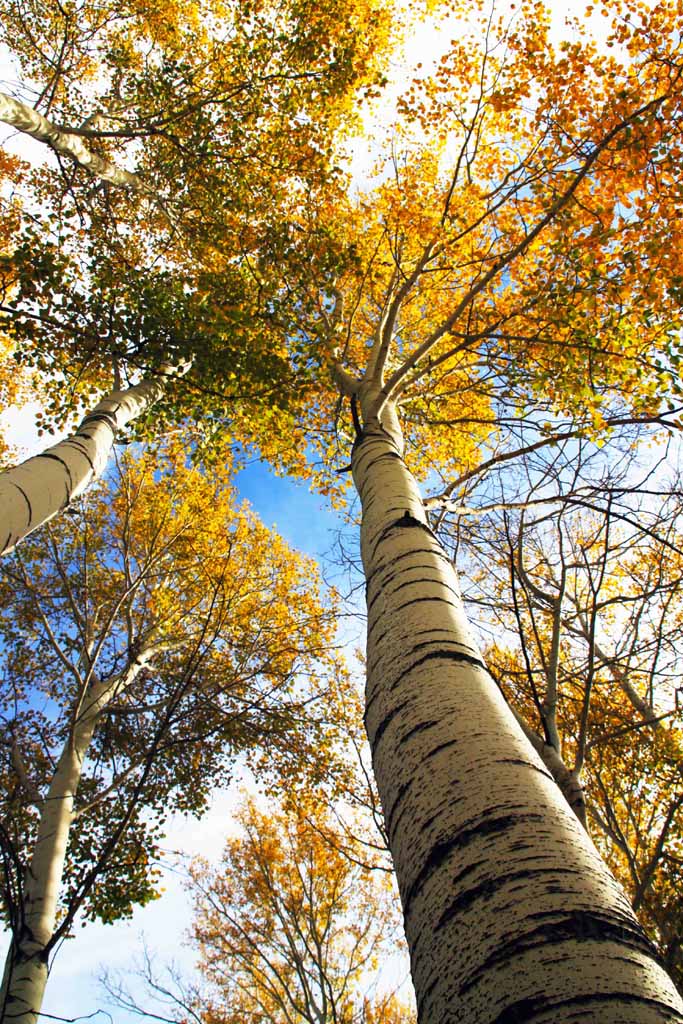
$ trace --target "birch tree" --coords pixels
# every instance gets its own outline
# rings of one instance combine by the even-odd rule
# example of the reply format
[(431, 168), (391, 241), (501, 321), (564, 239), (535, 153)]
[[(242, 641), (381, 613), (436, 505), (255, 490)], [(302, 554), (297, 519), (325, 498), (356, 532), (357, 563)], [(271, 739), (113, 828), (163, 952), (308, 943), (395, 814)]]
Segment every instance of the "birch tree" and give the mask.
[[(318, 177), (298, 197), (286, 230), (264, 218), (266, 244), (253, 259), (248, 245), (239, 249), (267, 285), (274, 254), (280, 283), (266, 309), (292, 365), (309, 369), (289, 446), (304, 451), (307, 436), (322, 457), (343, 471), (352, 437), (352, 470), (362, 507), (361, 548), (367, 582), (368, 628), (366, 725), (402, 898), (420, 1020), (481, 1022), (602, 1020), (681, 1020), (681, 1003), (627, 902), (488, 673), (463, 613), (455, 571), (429, 524), (417, 481), (435, 470), (448, 482), (484, 462), (486, 449), (518, 414), (575, 415), (583, 432), (596, 434), (619, 426), (620, 417), (660, 417), (663, 400), (679, 395), (680, 323), (681, 60), (678, 5), (671, 0), (626, 15), (609, 0), (603, 6), (611, 22), (607, 51), (598, 48), (580, 21), (556, 44), (544, 4), (523, 1), (512, 14), (454, 1), (449, 8), (464, 24), (432, 77), (416, 82), (400, 104), (407, 128), (374, 192), (350, 199), (341, 175)], [(335, 396), (322, 370), (334, 374), (339, 392), (352, 406), (335, 440)], [(209, 216), (209, 242), (226, 227)], [(291, 318), (278, 316), (292, 295)]]
[(178, 368), (163, 366), (158, 376), (145, 379), (126, 390), (113, 390), (96, 404), (81, 422), (73, 435), (0, 475), (0, 505), (3, 509), (3, 535), (0, 541), (0, 555), (10, 553), (24, 537), (47, 522), (78, 498), (92, 482), (104, 472), (117, 437), (129, 422), (149, 409), (162, 396), (168, 377), (179, 376)]
[[(59, 941), (69, 933), (77, 916), (111, 922), (156, 897), (159, 874), (155, 865), (165, 817), (174, 809), (200, 816), (215, 785), (228, 781), (236, 755), (243, 754), (264, 772), (283, 772), (295, 780), (314, 750), (325, 748), (327, 729), (310, 704), (324, 688), (326, 649), (331, 642), (331, 610), (321, 603), (309, 562), (295, 556), (245, 508), (235, 509), (228, 469), (217, 469), (211, 478), (189, 465), (182, 445), (173, 441), (158, 452), (122, 456), (115, 475), (90, 490), (88, 501), (28, 541), (2, 568), (3, 611), (0, 623), (4, 654), (1, 741), (4, 788), (1, 831), (5, 909), (13, 936), (2, 987), (3, 1020), (37, 1021), (49, 966)], [(305, 688), (297, 674), (315, 668), (317, 681)]]
[(628, 56), (603, 55), (588, 38), (554, 44), (542, 4), (522, 4), (512, 26), (495, 12), (456, 39), (435, 75), (405, 99), (404, 109), (443, 146), (444, 158), (423, 149), (394, 160), (389, 178), (345, 216), (341, 200), (333, 211), (356, 261), (320, 297), (318, 332), (325, 335), (339, 392), (351, 402), (355, 440), (350, 464), (362, 509), (361, 552), (367, 587), (368, 624), (366, 724), (402, 900), (420, 1021), (681, 1020), (681, 1003), (631, 908), (490, 676), (463, 611), (456, 571), (430, 527), (416, 478), (436, 466), (446, 480), (482, 462), (481, 450), (506, 427), (507, 416), (574, 413), (584, 433), (600, 432), (625, 409), (636, 418), (660, 415), (663, 394), (677, 400), (679, 302), (677, 256), (681, 239), (673, 201), (680, 188), (681, 59), (675, 4), (639, 11), (632, 25), (615, 11), (613, 35)]

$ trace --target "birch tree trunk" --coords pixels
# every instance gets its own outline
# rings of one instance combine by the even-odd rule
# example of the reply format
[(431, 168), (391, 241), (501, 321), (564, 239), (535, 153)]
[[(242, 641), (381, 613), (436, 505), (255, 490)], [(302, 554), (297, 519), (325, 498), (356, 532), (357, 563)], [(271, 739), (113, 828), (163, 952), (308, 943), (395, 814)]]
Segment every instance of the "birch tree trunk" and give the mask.
[(70, 827), (74, 816), (74, 805), (84, 760), (99, 718), (110, 701), (129, 687), (148, 660), (149, 652), (143, 652), (117, 679), (101, 682), (96, 679), (83, 695), (72, 731), (64, 746), (43, 805), (33, 856), (25, 878), (19, 934), (14, 936), (6, 960), (0, 997), (0, 1021), (15, 1024), (38, 1024), (48, 976), (48, 960), (57, 921), (58, 903), (63, 874)]
[(456, 573), (427, 524), (419, 489), (405, 464), (394, 409), (382, 421), (386, 429), (371, 420), (356, 444), (352, 470), (363, 508), (361, 548), (367, 583), (368, 633), (366, 726), (402, 899), (420, 1022), (424, 1024), (563, 1024), (598, 1021), (604, 1024), (683, 1021), (683, 1004), (628, 903), (544, 765), (527, 740), (486, 669), (464, 614)]
[(116, 436), (127, 423), (139, 416), (160, 398), (165, 389), (165, 381), (170, 370), (164, 370), (159, 377), (147, 379), (125, 391), (112, 391), (85, 417), (74, 434), (51, 448), (0, 474), (0, 555), (10, 553), (22, 539), (56, 515), (87, 488), (104, 470)]
[(137, 191), (146, 191), (137, 174), (121, 168), (90, 150), (79, 135), (66, 131), (55, 125), (32, 107), (4, 93), (0, 93), (0, 120), (20, 131), (48, 145), (59, 154), (84, 167), (94, 175), (114, 185), (127, 187)]

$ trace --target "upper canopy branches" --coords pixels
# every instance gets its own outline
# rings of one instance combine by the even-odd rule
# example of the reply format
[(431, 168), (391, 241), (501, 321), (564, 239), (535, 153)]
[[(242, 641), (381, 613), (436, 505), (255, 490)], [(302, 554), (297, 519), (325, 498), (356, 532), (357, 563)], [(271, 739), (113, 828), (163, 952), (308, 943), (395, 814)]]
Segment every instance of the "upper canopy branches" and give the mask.
[[(340, 215), (338, 202), (332, 216), (352, 258), (334, 283), (345, 310), (333, 344), (343, 350), (344, 365), (378, 391), (375, 414), (387, 398), (401, 401), (406, 421), (438, 440), (438, 426), (480, 421), (486, 435), (509, 402), (515, 410), (536, 400), (549, 412), (579, 414), (594, 431), (619, 410), (648, 415), (658, 412), (662, 396), (676, 390), (683, 239), (680, 216), (683, 133), (683, 48), (680, 31), (680, 3), (662, 3), (623, 18), (616, 5), (607, 5), (613, 28), (603, 46), (591, 37), (587, 23), (575, 21), (559, 37), (544, 4), (524, 2), (512, 13), (485, 5), (477, 17), (467, 4), (468, 29), (459, 22), (456, 38), (431, 77), (414, 81), (402, 104), (401, 135), (376, 187)], [(464, 19), (464, 5), (453, 4), (454, 12)]]

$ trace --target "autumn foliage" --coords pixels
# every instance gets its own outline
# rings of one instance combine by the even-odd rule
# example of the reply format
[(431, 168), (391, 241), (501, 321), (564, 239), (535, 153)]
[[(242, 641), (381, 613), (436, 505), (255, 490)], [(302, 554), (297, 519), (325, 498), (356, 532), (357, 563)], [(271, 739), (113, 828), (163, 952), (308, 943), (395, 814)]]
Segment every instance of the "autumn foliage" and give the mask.
[(284, 1022), (294, 1021), (311, 1024), (369, 1024), (376, 1021), (410, 1023), (412, 1012), (391, 993), (368, 993), (381, 960), (391, 953), (397, 923), (395, 906), (388, 880), (358, 866), (329, 842), (335, 830), (329, 815), (301, 802), (297, 811), (260, 810), (253, 801), (244, 801), (235, 819), (241, 833), (228, 841), (220, 864), (213, 868), (198, 862), (191, 873), (197, 912), (193, 933), (200, 952), (200, 968), (215, 992), (201, 1018), (211, 1021)]
[[(152, 865), (165, 818), (172, 809), (201, 815), (216, 785), (229, 781), (238, 753), (273, 777), (305, 775), (312, 749), (324, 748), (328, 729), (312, 705), (304, 722), (303, 707), (324, 693), (334, 627), (333, 608), (320, 602), (310, 562), (294, 553), (247, 508), (236, 506), (229, 461), (209, 476), (191, 464), (184, 446), (173, 440), (154, 450), (122, 453), (110, 478), (97, 485), (77, 508), (32, 537), (3, 567), (0, 585), (5, 596), (0, 624), (6, 664), (2, 702), (4, 856), (18, 871), (6, 911), (14, 921), (21, 915), (21, 865), (28, 863), (60, 752), (90, 714), (93, 691), (101, 689), (93, 736), (80, 769), (65, 868), (61, 919), (53, 943), (68, 929), (78, 908), (88, 917), (111, 921), (155, 897), (159, 874)], [(302, 683), (301, 674), (310, 674), (311, 684)]]

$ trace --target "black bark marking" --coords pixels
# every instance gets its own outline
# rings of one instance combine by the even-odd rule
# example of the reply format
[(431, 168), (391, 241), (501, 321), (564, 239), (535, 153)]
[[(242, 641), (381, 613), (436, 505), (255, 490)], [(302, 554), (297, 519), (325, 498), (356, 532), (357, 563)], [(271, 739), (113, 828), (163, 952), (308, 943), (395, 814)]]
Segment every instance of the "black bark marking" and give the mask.
[[(475, 654), (468, 655), (467, 651), (472, 652), (473, 648), (468, 647), (459, 641), (452, 639), (453, 629), (429, 629), (411, 632), (411, 636), (415, 637), (423, 635), (432, 635), (439, 633), (445, 635), (443, 640), (434, 639), (412, 644), (410, 650), (412, 654), (429, 647), (437, 646), (444, 657), (449, 657), (451, 652), (442, 650), (445, 647), (455, 647), (458, 652), (463, 652), (463, 661), (470, 657), (474, 658)], [(368, 676), (372, 676), (381, 660), (386, 656), (381, 652), (368, 661)], [(389, 631), (385, 630), (378, 636), (372, 636), (371, 641), (373, 648), (379, 647)], [(488, 673), (486, 666), (483, 662), (477, 659), (476, 663)]]
[(414, 598), (404, 603), (397, 606), (393, 606), (391, 610), (392, 615), (412, 606), (413, 605), (427, 603), (434, 603), (446, 605), (451, 608), (458, 610), (459, 605), (445, 597), (434, 596), (436, 597), (422, 597)]
[(550, 1002), (549, 998), (543, 996), (534, 999), (529, 998), (518, 1001), (504, 1010), (496, 1019), (494, 1024), (528, 1024), (537, 1013), (546, 1008)]
[(116, 414), (120, 408), (120, 404), (114, 411), (110, 412), (103, 411), (90, 413), (83, 419), (79, 426), (76, 437), (81, 433), (86, 426), (92, 423), (103, 423), (109, 427), (115, 435), (118, 431), (118, 426), (116, 418)]
[(369, 739), (374, 752), (382, 736), (395, 717), (409, 705), (410, 701), (406, 700), (394, 708), (381, 721), (376, 729), (372, 738)]
[(379, 535), (375, 540), (373, 547), (372, 561), (374, 561), (376, 552), (380, 545), (397, 529), (418, 529), (428, 534), (437, 544), (438, 542), (433, 532), (427, 524), (416, 519), (407, 509), (401, 517), (383, 529)]
[[(413, 644), (410, 650), (412, 654), (427, 647), (438, 645), (438, 650), (420, 659), (407, 669), (401, 672), (397, 679), (387, 687), (390, 692), (401, 683), (405, 675), (409, 674), (413, 668), (418, 666), (430, 658), (442, 658), (448, 660), (459, 660), (469, 662), (483, 669), (488, 675), (488, 670), (484, 662), (463, 650), (463, 645), (457, 641), (447, 639), (441, 641), (437, 640), (424, 642), (419, 644)], [(386, 652), (380, 652), (368, 662), (368, 678), (372, 678), (378, 671), (378, 667), (386, 656)], [(372, 648), (378, 648), (390, 630), (386, 630), (378, 637), (372, 637)], [(455, 650), (444, 650), (445, 646), (455, 647)], [(382, 676), (387, 677), (389, 672), (385, 671)], [(393, 647), (390, 653), (393, 654)], [(450, 632), (445, 630), (440, 632)]]
[[(372, 560), (373, 564), (379, 557), (376, 548), (376, 540), (388, 527), (382, 524), (387, 523), (391, 524), (404, 513), (406, 499), (397, 495), (397, 504), (389, 504), (383, 487), (368, 489), (364, 495), (362, 503), (363, 511), (363, 521), (367, 524), (368, 519), (372, 516), (375, 504), (380, 507), (380, 523), (373, 534), (372, 538), (368, 537), (368, 544), (373, 543), (373, 553)], [(413, 552), (417, 546), (418, 553), (425, 545), (412, 545)], [(392, 562), (389, 557), (387, 563)]]
[(501, 759), (494, 759), (493, 763), (498, 764), (508, 764), (517, 765), (539, 773), (545, 778), (557, 785), (551, 772), (545, 766), (541, 767), (531, 761), (520, 758), (505, 758)]
[[(546, 875), (551, 875), (561, 878), (569, 874), (578, 874), (577, 870), (565, 868), (558, 865), (551, 867), (528, 868), (496, 875), (485, 879), (475, 886), (459, 894), (442, 914), (434, 928), (435, 933), (450, 923), (454, 917), (466, 910), (479, 899), (485, 899), (495, 894), (506, 884), (523, 880), (528, 881)], [(525, 936), (517, 936), (509, 945), (511, 952), (509, 956), (501, 954), (498, 958), (498, 950), (491, 959), (497, 958), (496, 963), (511, 959), (513, 955), (522, 952), (526, 949)], [(563, 935), (558, 941), (566, 941), (568, 935)], [(549, 936), (546, 940), (548, 944), (552, 944), (553, 940)], [(547, 931), (552, 935), (552, 927)], [(541, 928), (534, 930), (540, 933)]]
[(407, 805), (405, 805), (396, 816), (391, 826), (391, 829), (387, 823), (387, 833), (391, 842), (393, 840), (393, 836), (398, 832), (399, 825), (402, 820), (407, 809)]
[(414, 784), (412, 779), (400, 785), (395, 799), (385, 815), (385, 821), (388, 833), (392, 831), (392, 824), (400, 805)]
[(389, 528), (418, 528), (427, 532), (432, 537), (434, 537), (433, 531), (429, 527), (428, 525), (415, 517), (406, 509), (403, 516)]
[(61, 465), (68, 479), (67, 492), (67, 504), (74, 486), (70, 469), (67, 463), (60, 457), (51, 452), (43, 452), (35, 457), (39, 459), (45, 459), (55, 461)]
[[(412, 778), (408, 783), (404, 783), (399, 789), (399, 793), (390, 811), (385, 817), (385, 821), (388, 833), (391, 839), (398, 829), (399, 823), (402, 819), (407, 807), (403, 807), (398, 814), (398, 809), (416, 779)], [(440, 744), (423, 757), (423, 763), (444, 749), (457, 745), (457, 741), (453, 740)], [(424, 830), (430, 826), (440, 815), (438, 811), (423, 822), (422, 829)], [(457, 784), (455, 782), (452, 787), (455, 789)]]
[(431, 548), (417, 553), (414, 549), (410, 549), (397, 556), (382, 562), (370, 572), (366, 579), (366, 589), (370, 587), (377, 575), (388, 570), (391, 572), (400, 561), (407, 558), (415, 558), (418, 553), (429, 556), (431, 558), (438, 558), (446, 562), (450, 569), (453, 570), (452, 563), (444, 551), (437, 548)]
[[(362, 446), (369, 441), (375, 440), (383, 445), (390, 444), (394, 447), (394, 443), (390, 433), (382, 428), (381, 425), (374, 424), (371, 430), (363, 430), (361, 434), (355, 439), (352, 450), (354, 455), (358, 453)], [(403, 460), (398, 451), (394, 450), (391, 454), (402, 462)]]
[(366, 730), (366, 733), (368, 730), (367, 725), (367, 721), (374, 703), (382, 694), (382, 689), (378, 688), (371, 696), (366, 695), (366, 705), (363, 714), (363, 719)]
[[(437, 567), (431, 564), (419, 564), (392, 571), (387, 576), (382, 582), (382, 586), (377, 591), (371, 599), (367, 601), (367, 589), (370, 582), (366, 583), (366, 592), (367, 610), (369, 615), (374, 604), (378, 598), (385, 594), (387, 589), (396, 579), (401, 577), (405, 573), (421, 570), (428, 571), (437, 569)], [(452, 590), (448, 583), (439, 578), (430, 579), (422, 578), (417, 580), (408, 581), (400, 585), (390, 592), (395, 593), (400, 589), (413, 583), (428, 582), (442, 584)], [(415, 553), (409, 551), (395, 560), (397, 562), (406, 557), (415, 557)]]
[(439, 725), (441, 724), (441, 720), (430, 720), (419, 724), (409, 730), (398, 742), (397, 747), (399, 747), (409, 742), (412, 737), (417, 734)]
[[(668, 1022), (683, 1022), (683, 1016), (673, 1007), (656, 999), (627, 992), (614, 992), (612, 993), (594, 993), (557, 999), (542, 995), (517, 1001), (501, 1012), (491, 1024), (530, 1024), (542, 1014), (546, 1015), (551, 1011), (555, 1012), (559, 1009), (573, 1007), (589, 1012), (593, 1007), (597, 1015), (600, 1011), (600, 1007), (609, 1004), (620, 1004), (624, 1007), (646, 1006), (661, 1015), (661, 1020)], [(591, 1019), (599, 1020), (597, 1016)]]
[(424, 760), (426, 760), (435, 756), (439, 753), (445, 749), (458, 745), (458, 740), (451, 740), (441, 743), (434, 748), (427, 754), (425, 755)]
[[(543, 822), (543, 815), (531, 813), (513, 815), (509, 813), (498, 817), (483, 818), (474, 826), (462, 828), (454, 837), (435, 843), (418, 875), (406, 891), (404, 902), (404, 914), (408, 916), (412, 902), (427, 881), (444, 863), (453, 853), (466, 847), (470, 842), (487, 836), (498, 835), (523, 822)], [(427, 826), (423, 825), (421, 831)]]
[[(453, 632), (452, 628), (433, 627), (425, 629), (416, 630), (411, 634), (416, 637), (427, 635), (432, 636), (437, 633), (443, 633), (447, 638), (452, 636)], [(415, 646), (420, 647), (428, 646), (430, 642), (438, 642), (436, 641), (429, 641)], [(457, 641), (461, 647), (467, 646)], [(469, 648), (470, 650), (474, 650), (474, 648)]]
[(75, 437), (83, 436), (88, 437), (88, 435), (74, 435), (74, 438), (69, 439), (68, 444), (77, 450), (80, 455), (87, 461), (94, 475), (96, 472), (95, 466), (91, 458), (88, 450), (86, 446), (75, 441)]
[[(390, 833), (390, 839), (398, 830), (399, 823), (408, 809), (408, 805), (405, 805), (397, 815), (393, 823), (393, 827), (391, 830), (387, 824), (387, 829)], [(424, 833), (434, 822), (439, 819), (441, 812), (437, 811), (423, 822), (421, 828)]]
[[(382, 642), (389, 632), (389, 629), (385, 629), (377, 636), (373, 636), (371, 640), (373, 647), (378, 647)], [(385, 656), (381, 653), (371, 661), (368, 661), (368, 675), (371, 675), (374, 670), (374, 666)], [(368, 633), (368, 647), (370, 644), (369, 630)]]
[(359, 414), (358, 405), (358, 396), (355, 391), (351, 396), (350, 403), (352, 418), (355, 434), (355, 439), (359, 439), (362, 438), (363, 432), (363, 428)]
[[(32, 504), (27, 493), (20, 485), (13, 481), (10, 481), (14, 487), (18, 490), (27, 505), (28, 513), (28, 523), (31, 524), (33, 520), (33, 513)], [(8, 544), (11, 536), (11, 532), (7, 541)]]
[(486, 666), (482, 660), (464, 652), (460, 651), (449, 651), (439, 650), (437, 651), (428, 653), (422, 656), (415, 661), (399, 675), (395, 681), (389, 686), (389, 690), (392, 691), (401, 684), (404, 679), (422, 665), (429, 661), (436, 660), (440, 660), (462, 662), (472, 665), (488, 672)]
[[(404, 588), (420, 584), (428, 584), (438, 586), (444, 588), (460, 602), (461, 598), (460, 593), (456, 588), (452, 586), (443, 579), (438, 577), (420, 577), (422, 578), (413, 579), (406, 581), (391, 589), (387, 595), (392, 597)], [(446, 602), (453, 607), (458, 607), (445, 597), (436, 596), (428, 598), (414, 598), (408, 603), (410, 604), (428, 600)], [(367, 606), (368, 616), (370, 615), (370, 611), (377, 598), (387, 592), (381, 589)], [(390, 614), (403, 608), (408, 606), (406, 603), (397, 608), (393, 606), (390, 610)], [(388, 585), (392, 581), (387, 581)], [(407, 572), (411, 570), (403, 570)]]
[[(413, 653), (417, 651), (437, 645), (441, 649), (445, 646), (452, 646), (456, 647), (458, 651), (463, 653), (463, 659), (469, 658), (473, 663), (483, 668), (488, 672), (486, 665), (478, 656), (479, 652), (475, 648), (465, 644), (461, 640), (452, 640), (453, 629), (429, 629), (418, 631), (412, 634), (415, 637), (424, 635), (431, 636), (436, 632), (445, 634), (444, 640), (428, 640), (412, 645), (411, 649)], [(450, 656), (450, 652), (444, 652), (446, 656)]]
[(418, 1013), (418, 1020), (423, 1020), (422, 1008), (429, 998), (434, 990), (442, 983), (442, 977), (438, 975), (423, 991), (420, 996), (416, 996), (416, 1002)]
[[(531, 930), (515, 937), (499, 946), (477, 969), (459, 991), (462, 996), (484, 978), (486, 972), (500, 964), (512, 962), (516, 958), (535, 948), (557, 945), (570, 941), (610, 942), (646, 955), (661, 965), (662, 961), (657, 952), (638, 924), (627, 919), (613, 920), (599, 913), (576, 910), (564, 914), (559, 911), (540, 915), (548, 920)], [(632, 964), (625, 956), (610, 959), (623, 959)], [(531, 915), (537, 919), (539, 915)]]
[[(656, 955), (655, 947), (646, 935), (638, 921), (622, 915), (615, 913), (608, 917), (595, 911), (587, 911), (577, 910), (570, 913), (574, 923), (577, 937), (604, 939), (603, 933), (607, 928), (618, 932), (621, 940), (625, 934), (629, 934), (636, 938), (641, 944), (643, 950), (650, 955)], [(547, 919), (555, 920), (557, 912), (547, 911), (530, 914), (530, 919), (542, 922)]]

